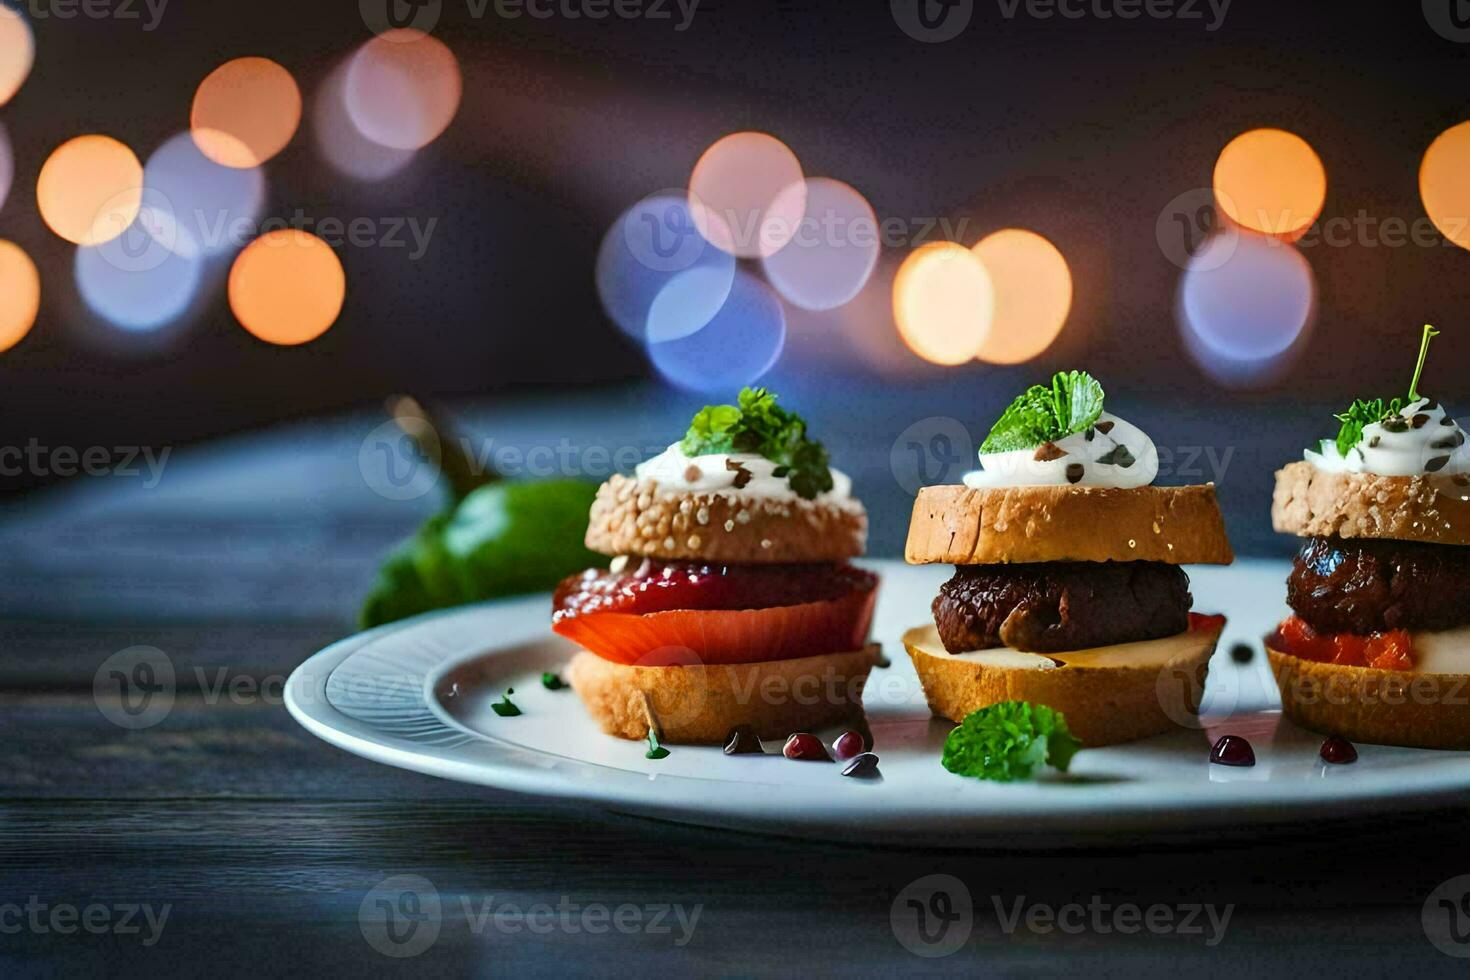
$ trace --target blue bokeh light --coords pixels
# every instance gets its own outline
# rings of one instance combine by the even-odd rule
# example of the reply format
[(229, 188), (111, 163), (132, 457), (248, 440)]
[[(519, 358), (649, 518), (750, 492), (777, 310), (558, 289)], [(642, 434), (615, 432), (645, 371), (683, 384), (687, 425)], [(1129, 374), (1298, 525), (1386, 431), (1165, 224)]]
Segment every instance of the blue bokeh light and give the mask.
[(700, 234), (689, 211), (685, 193), (659, 193), (641, 200), (617, 219), (604, 238), (599, 251), (596, 268), (597, 290), (607, 313), (627, 335), (639, 340), (648, 340), (649, 317), (656, 298), (679, 274), (696, 269), (703, 270), (700, 291), (705, 297), (723, 292), (714, 302), (715, 309), (722, 305), (736, 276), (735, 258), (708, 243)]
[(1315, 280), (1309, 263), (1295, 246), (1262, 236), (1232, 228), (1207, 240), (1191, 261), (1181, 283), (1177, 316), (1186, 347), (1199, 366), (1217, 381), (1231, 387), (1254, 387), (1278, 379), (1305, 345), (1315, 308)]
[(243, 246), (258, 233), (257, 222), (265, 201), (266, 181), (260, 168), (241, 169), (221, 166), (203, 155), (188, 132), (170, 138), (151, 155), (144, 168), (145, 208), (151, 212), (148, 228), (165, 246), (183, 258), (227, 254)]
[(93, 312), (116, 326), (132, 331), (151, 331), (174, 321), (185, 312), (198, 294), (202, 277), (203, 258), (196, 256), (186, 258), (167, 248), (135, 221), (121, 236), (99, 246), (77, 248), (73, 273), (82, 299)]
[[(784, 348), (787, 328), (784, 312), (777, 296), (762, 282), (749, 274), (737, 271), (725, 302), (711, 320), (701, 328), (679, 338), (648, 344), (648, 351), (654, 366), (663, 377), (681, 388), (704, 392), (725, 392), (756, 381), (774, 366)], [(680, 291), (686, 288), (676, 280), (665, 289)], [(682, 276), (701, 275), (696, 271)]]

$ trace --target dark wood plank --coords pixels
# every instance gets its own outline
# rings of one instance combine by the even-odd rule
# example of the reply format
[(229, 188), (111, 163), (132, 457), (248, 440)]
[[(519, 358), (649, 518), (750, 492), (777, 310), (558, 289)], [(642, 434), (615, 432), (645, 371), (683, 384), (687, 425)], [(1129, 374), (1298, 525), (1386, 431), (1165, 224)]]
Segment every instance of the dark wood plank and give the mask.
[(179, 691), (211, 690), (245, 677), (277, 691), (285, 677), (310, 655), (353, 631), (351, 623), (296, 624), (288, 623), (207, 623), (195, 625), (124, 623), (72, 623), (48, 621), (0, 620), (0, 691), (90, 691), (98, 668), (112, 654), (137, 645), (156, 647), (172, 661)]

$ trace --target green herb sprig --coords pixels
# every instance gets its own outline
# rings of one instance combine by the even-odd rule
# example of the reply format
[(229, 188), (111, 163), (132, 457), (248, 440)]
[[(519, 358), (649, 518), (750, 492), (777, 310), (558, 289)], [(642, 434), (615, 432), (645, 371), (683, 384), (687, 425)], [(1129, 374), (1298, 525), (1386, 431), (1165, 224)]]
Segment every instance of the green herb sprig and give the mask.
[(1065, 772), (1082, 743), (1070, 733), (1063, 715), (1046, 706), (1023, 701), (1011, 701), (992, 705), (972, 713), (947, 736), (941, 762), (948, 771), (961, 775), (1002, 782), (1029, 779), (1040, 766), (1048, 765)]
[(1346, 412), (1334, 416), (1341, 424), (1336, 440), (1336, 445), (1340, 454), (1345, 456), (1361, 441), (1365, 427), (1400, 415), (1406, 406), (1421, 399), (1418, 387), (1426, 361), (1430, 342), (1441, 333), (1430, 324), (1425, 324), (1421, 341), (1421, 346), (1413, 377), (1406, 397), (1397, 397), (1390, 399), (1356, 399)]
[(992, 428), (979, 450), (983, 454), (1029, 449), (1091, 428), (1102, 415), (1105, 393), (1101, 384), (1085, 371), (1057, 372), (1049, 386), (1035, 385), (1013, 401)]
[(793, 492), (806, 499), (812, 499), (833, 488), (827, 451), (822, 444), (807, 437), (805, 420), (798, 414), (785, 410), (777, 404), (777, 396), (766, 389), (746, 387), (738, 395), (738, 405), (708, 405), (696, 414), (681, 444), (682, 451), (689, 456), (725, 453), (752, 453), (777, 463), (774, 476), (787, 479)]
[(510, 695), (514, 693), (514, 688), (508, 688), (500, 701), (492, 703), (491, 708), (499, 717), (515, 717), (523, 714), (520, 708), (510, 700)]

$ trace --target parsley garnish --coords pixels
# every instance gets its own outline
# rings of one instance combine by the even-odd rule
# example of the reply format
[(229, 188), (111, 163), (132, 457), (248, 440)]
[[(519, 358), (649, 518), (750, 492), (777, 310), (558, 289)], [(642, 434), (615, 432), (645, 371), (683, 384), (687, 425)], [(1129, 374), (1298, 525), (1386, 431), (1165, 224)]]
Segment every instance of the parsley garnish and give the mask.
[(1361, 441), (1365, 427), (1400, 415), (1406, 406), (1421, 399), (1417, 389), (1427, 357), (1429, 344), (1440, 332), (1431, 325), (1425, 324), (1418, 361), (1406, 398), (1355, 400), (1346, 412), (1334, 416), (1342, 424), (1335, 441), (1339, 452), (1344, 457)]
[(980, 449), (981, 454), (1029, 449), (1090, 428), (1098, 421), (1103, 409), (1104, 389), (1090, 374), (1080, 371), (1056, 373), (1049, 386), (1035, 385), (1013, 401), (992, 428)]
[(745, 388), (739, 393), (737, 405), (710, 405), (696, 414), (681, 444), (682, 451), (689, 456), (725, 453), (751, 453), (759, 455), (777, 464), (774, 474), (777, 478), (786, 478), (793, 492), (806, 499), (812, 499), (833, 488), (827, 452), (821, 443), (807, 438), (805, 419), (776, 405), (776, 395), (763, 388)]
[(961, 775), (1004, 782), (1030, 778), (1037, 767), (1048, 764), (1060, 771), (1065, 771), (1082, 744), (1069, 731), (1063, 715), (1046, 706), (1023, 701), (1011, 701), (988, 706), (972, 713), (947, 736), (941, 762), (948, 771)]
[(560, 676), (553, 672), (543, 672), (541, 676), (541, 683), (544, 688), (551, 691), (556, 691), (564, 689), (567, 686)]

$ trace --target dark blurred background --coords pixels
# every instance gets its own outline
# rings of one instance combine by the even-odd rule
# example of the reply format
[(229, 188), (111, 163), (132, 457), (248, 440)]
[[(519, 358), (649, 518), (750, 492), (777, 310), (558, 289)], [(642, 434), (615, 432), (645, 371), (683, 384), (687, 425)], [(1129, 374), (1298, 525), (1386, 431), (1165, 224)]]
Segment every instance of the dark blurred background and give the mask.
[[(1026, 227), (1047, 236), (1069, 261), (1076, 295), (1060, 338), (1039, 358), (1018, 367), (928, 365), (898, 340), (889, 303), (894, 270), (908, 249), (886, 249), (865, 292), (837, 314), (789, 312), (786, 350), (763, 380), (811, 417), (876, 513), (875, 541), (893, 549), (905, 522), (904, 432), (923, 445), (952, 418), (977, 439), (1018, 389), (1061, 368), (1086, 367), (1106, 382), (1111, 407), (1218, 477), (1246, 550), (1280, 549), (1263, 524), (1271, 469), (1334, 427), (1328, 414), (1359, 395), (1392, 394), (1407, 382), (1423, 321), (1443, 327), (1423, 387), (1456, 405), (1466, 396), (1459, 370), (1470, 348), (1459, 314), (1470, 256), (1444, 241), (1393, 244), (1369, 231), (1340, 244), (1304, 240), (1299, 249), (1315, 277), (1314, 317), (1294, 347), (1243, 379), (1204, 371), (1185, 345), (1175, 307), (1183, 268), (1161, 233), (1179, 196), (1208, 190), (1217, 156), (1234, 136), (1257, 127), (1283, 127), (1305, 138), (1322, 158), (1328, 182), (1323, 216), (1425, 222), (1417, 171), (1428, 144), (1469, 114), (1470, 47), (1444, 25), (1452, 4), (1286, 4), (1261, 0), (1176, 5), (1168, 18), (1051, 14), (1049, 6), (976, 1), (967, 27), (952, 40), (925, 44), (906, 33), (890, 4), (702, 0), (690, 20), (670, 1), (667, 18), (505, 17), (462, 0), (442, 0), (432, 34), (451, 48), (464, 75), (463, 101), (450, 127), (395, 175), (375, 182), (346, 178), (324, 158), (313, 135), (312, 97), (329, 73), (369, 38), (372, 1), (257, 0), (246, 5), (170, 0), (155, 21), (66, 17), (38, 0), (29, 9), (37, 51), (32, 75), (0, 115), (15, 152), (15, 186), (0, 212), (0, 233), (30, 253), (44, 282), (40, 317), (28, 338), (0, 357), (0, 445), (185, 447), (212, 438), (343, 411), (371, 421), (385, 395), (404, 390), (453, 409), (479, 431), (494, 433), (504, 405), (573, 441), (605, 438), (609, 418), (635, 428), (622, 438), (638, 445), (665, 445), (706, 394), (678, 392), (651, 372), (645, 353), (604, 315), (593, 276), (600, 239), (623, 211), (648, 193), (685, 186), (703, 150), (740, 129), (773, 133), (797, 153), (808, 176), (836, 176), (862, 191), (878, 216), (965, 222), (964, 246), (1001, 227)], [(194, 88), (218, 65), (241, 54), (269, 56), (293, 72), (307, 105), (300, 133), (268, 164), (266, 215), (437, 220), (425, 250), (338, 247), (347, 278), (346, 305), (332, 330), (304, 347), (272, 347), (237, 326), (217, 274), (180, 322), (149, 333), (120, 330), (85, 307), (71, 275), (75, 248), (51, 233), (36, 212), (35, 179), (49, 152), (74, 135), (102, 131), (126, 142), (142, 158), (187, 127)], [(26, 472), (0, 481), (11, 496), (57, 480), (54, 473)]]

